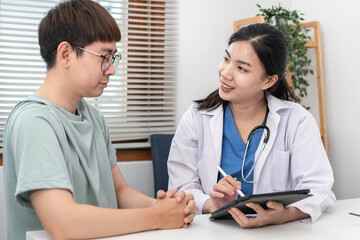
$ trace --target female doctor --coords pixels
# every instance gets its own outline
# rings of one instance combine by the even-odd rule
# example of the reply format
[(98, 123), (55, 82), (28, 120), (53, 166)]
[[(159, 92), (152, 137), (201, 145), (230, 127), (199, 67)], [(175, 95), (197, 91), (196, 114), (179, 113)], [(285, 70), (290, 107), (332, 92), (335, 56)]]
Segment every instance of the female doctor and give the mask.
[[(200, 213), (210, 213), (238, 197), (236, 190), (241, 190), (246, 195), (302, 189), (310, 189), (313, 196), (285, 207), (280, 203), (268, 201), (266, 210), (256, 203), (248, 203), (248, 206), (256, 211), (257, 217), (249, 218), (236, 208), (229, 211), (240, 226), (245, 228), (258, 227), (270, 224), (279, 224), (300, 219), (309, 222), (315, 222), (325, 210), (334, 205), (336, 199), (331, 190), (333, 183), (333, 173), (323, 146), (316, 121), (312, 115), (299, 104), (288, 101), (289, 88), (286, 82), (285, 76), (288, 56), (286, 40), (280, 31), (268, 24), (251, 24), (240, 29), (230, 37), (228, 46), (218, 69), (219, 75), (219, 88), (204, 99), (196, 101), (185, 113), (177, 129), (172, 143), (168, 161), (169, 181), (169, 189), (177, 188), (193, 194)], [(217, 170), (218, 165), (229, 175), (224, 178)]]

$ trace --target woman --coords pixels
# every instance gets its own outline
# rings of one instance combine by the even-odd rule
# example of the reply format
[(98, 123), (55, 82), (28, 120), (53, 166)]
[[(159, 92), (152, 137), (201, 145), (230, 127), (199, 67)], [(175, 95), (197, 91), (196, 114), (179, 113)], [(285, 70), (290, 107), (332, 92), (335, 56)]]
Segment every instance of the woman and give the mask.
[[(229, 211), (241, 227), (247, 228), (273, 224), (277, 224), (300, 219), (310, 222), (316, 221), (324, 211), (335, 204), (335, 197), (331, 190), (333, 183), (333, 173), (323, 146), (316, 122), (312, 115), (299, 104), (288, 101), (290, 91), (285, 78), (288, 54), (286, 40), (280, 31), (268, 24), (251, 24), (240, 29), (230, 37), (228, 46), (219, 67), (219, 88), (204, 99), (198, 101), (186, 111), (177, 129), (171, 148), (168, 161), (169, 181), (169, 188), (177, 188), (194, 195), (200, 213), (210, 213), (238, 197), (236, 190), (242, 190), (245, 195), (302, 189), (310, 189), (313, 196), (286, 207), (279, 203), (268, 201), (266, 210), (253, 202), (246, 205), (257, 212), (256, 218), (249, 218), (236, 208)], [(218, 174), (218, 164), (224, 169), (228, 176), (218, 181), (222, 175)], [(260, 125), (256, 131), (251, 132), (255, 127)], [(250, 143), (246, 144), (249, 135)]]

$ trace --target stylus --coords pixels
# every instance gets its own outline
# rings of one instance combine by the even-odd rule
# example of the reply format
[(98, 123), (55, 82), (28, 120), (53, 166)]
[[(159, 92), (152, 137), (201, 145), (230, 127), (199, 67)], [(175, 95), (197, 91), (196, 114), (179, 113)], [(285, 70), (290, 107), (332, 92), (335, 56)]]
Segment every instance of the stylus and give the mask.
[[(219, 171), (223, 176), (224, 177), (228, 176), (227, 175), (224, 171), (220, 166), (217, 166), (217, 167)], [(240, 190), (236, 190), (241, 197), (244, 197), (245, 196)]]

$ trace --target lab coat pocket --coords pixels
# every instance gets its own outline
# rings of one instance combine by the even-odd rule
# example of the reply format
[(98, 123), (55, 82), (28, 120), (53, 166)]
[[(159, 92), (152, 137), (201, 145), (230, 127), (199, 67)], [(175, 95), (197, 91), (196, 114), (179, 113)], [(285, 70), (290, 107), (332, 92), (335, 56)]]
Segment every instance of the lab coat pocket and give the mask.
[(272, 188), (276, 191), (283, 191), (287, 190), (289, 185), (290, 185), (289, 177), (290, 171), (289, 167), (290, 165), (289, 153), (288, 151), (278, 150), (274, 150), (272, 155), (271, 164), (271, 178)]

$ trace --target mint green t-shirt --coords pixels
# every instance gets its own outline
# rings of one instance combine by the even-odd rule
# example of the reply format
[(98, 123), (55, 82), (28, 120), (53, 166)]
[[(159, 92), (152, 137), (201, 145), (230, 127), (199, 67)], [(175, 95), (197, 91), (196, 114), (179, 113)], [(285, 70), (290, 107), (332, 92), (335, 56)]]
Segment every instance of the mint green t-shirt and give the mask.
[(72, 114), (43, 97), (33, 95), (15, 106), (6, 123), (4, 135), (4, 170), (5, 196), (7, 215), (7, 239), (25, 240), (26, 231), (39, 230), (43, 228), (29, 200), (28, 192), (32, 190), (60, 188), (69, 190), (72, 194), (75, 201), (80, 204), (90, 204), (96, 206), (108, 208), (117, 208), (117, 204), (111, 171), (116, 163), (116, 153), (110, 142), (108, 130), (103, 116), (92, 106), (84, 100), (80, 101), (77, 107), (77, 115)]

